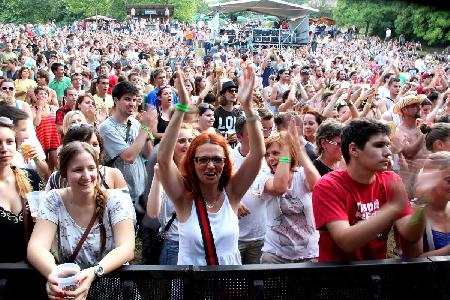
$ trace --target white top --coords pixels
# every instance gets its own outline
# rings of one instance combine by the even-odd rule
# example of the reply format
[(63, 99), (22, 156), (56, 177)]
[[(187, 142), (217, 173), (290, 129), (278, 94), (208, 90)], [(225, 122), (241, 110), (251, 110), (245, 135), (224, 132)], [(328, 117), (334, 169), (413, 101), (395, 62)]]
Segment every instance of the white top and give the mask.
[[(105, 250), (101, 256), (100, 249), (101, 245), (100, 240), (100, 228), (98, 223), (95, 223), (82, 246), (74, 262), (79, 265), (82, 269), (96, 265), (105, 255), (115, 248), (113, 228), (116, 224), (124, 220), (129, 219), (136, 221), (135, 211), (131, 200), (129, 194), (121, 192), (123, 190), (108, 190), (108, 195), (103, 218), (106, 234)], [(57, 234), (59, 242), (58, 248), (60, 263), (66, 262), (72, 254), (86, 229), (79, 226), (70, 215), (66, 208), (58, 190), (48, 191), (45, 201), (40, 204), (37, 218), (50, 221), (60, 226)]]
[[(266, 206), (264, 201), (260, 199), (260, 196), (258, 184), (260, 183), (264, 184), (265, 181), (261, 179), (268, 176), (268, 173), (263, 171), (263, 167), (256, 178), (244, 196), (242, 197), (241, 202), (250, 210), (250, 214), (239, 219), (239, 241), (248, 241), (263, 240), (265, 235), (266, 228)], [(238, 170), (245, 158), (239, 151), (240, 144), (231, 150), (230, 157), (233, 163), (234, 170)]]
[[(160, 211), (158, 215), (158, 219), (161, 225), (160, 229), (161, 233), (172, 217), (173, 213), (175, 212), (175, 208), (172, 201), (168, 196), (165, 191), (162, 185), (160, 191), (161, 203), (161, 207)], [(179, 241), (178, 228), (178, 221), (176, 217), (165, 235), (166, 239), (173, 241)]]
[[(241, 260), (240, 253), (238, 249), (238, 242), (239, 234), (238, 219), (229, 202), (226, 192), (223, 203), (217, 214), (208, 212), (208, 215), (218, 258), (219, 265), (241, 265)], [(199, 224), (194, 201), (193, 200), (192, 205), (191, 213), (187, 221), (183, 223), (179, 222), (179, 242), (178, 265), (186, 265), (203, 266), (207, 265), (205, 257), (205, 253), (201, 231)]]
[[(265, 239), (262, 251), (272, 253), (283, 258), (291, 260), (296, 260), (314, 258), (318, 257), (319, 251), (318, 243), (319, 239), (319, 234), (315, 226), (312, 204), (312, 193), (307, 190), (305, 183), (305, 178), (304, 170), (302, 167), (294, 173), (291, 185), (285, 194), (281, 196), (275, 196), (264, 192), (264, 184), (260, 185), (261, 198), (267, 202), (267, 222)], [(267, 177), (264, 182), (268, 179)]]

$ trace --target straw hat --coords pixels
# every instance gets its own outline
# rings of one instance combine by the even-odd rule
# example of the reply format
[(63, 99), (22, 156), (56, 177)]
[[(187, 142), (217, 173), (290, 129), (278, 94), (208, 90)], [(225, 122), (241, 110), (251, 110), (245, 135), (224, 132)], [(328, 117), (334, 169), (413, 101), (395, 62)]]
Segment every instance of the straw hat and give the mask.
[(427, 98), (427, 96), (423, 94), (418, 94), (414, 91), (410, 92), (407, 92), (395, 105), (392, 111), (396, 114), (401, 114), (401, 111), (404, 107), (415, 104), (419, 104), (423, 102), (423, 100)]

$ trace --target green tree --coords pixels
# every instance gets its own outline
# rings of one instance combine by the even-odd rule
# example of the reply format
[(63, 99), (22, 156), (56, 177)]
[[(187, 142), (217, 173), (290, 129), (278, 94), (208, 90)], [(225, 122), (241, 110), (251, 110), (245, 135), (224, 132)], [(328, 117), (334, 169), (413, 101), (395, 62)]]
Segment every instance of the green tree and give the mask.
[(338, 26), (348, 26), (355, 25), (364, 29), (365, 35), (375, 35), (384, 36), (385, 28), (390, 27), (396, 35), (404, 34), (408, 39), (418, 39), (430, 45), (440, 44), (445, 45), (450, 41), (450, 12), (436, 9), (432, 7), (399, 1), (374, 0), (370, 1), (350, 0), (338, 0), (334, 12), (334, 18)]

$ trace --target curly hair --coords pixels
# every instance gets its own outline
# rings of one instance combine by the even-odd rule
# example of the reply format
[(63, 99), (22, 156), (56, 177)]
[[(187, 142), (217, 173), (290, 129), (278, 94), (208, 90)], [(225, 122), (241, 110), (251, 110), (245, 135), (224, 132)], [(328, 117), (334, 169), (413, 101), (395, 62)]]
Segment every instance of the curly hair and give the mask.
[(343, 127), (343, 124), (336, 120), (326, 120), (318, 127), (316, 135), (316, 151), (318, 155), (322, 154), (324, 149), (322, 146), (322, 140), (332, 140), (332, 139), (341, 135)]

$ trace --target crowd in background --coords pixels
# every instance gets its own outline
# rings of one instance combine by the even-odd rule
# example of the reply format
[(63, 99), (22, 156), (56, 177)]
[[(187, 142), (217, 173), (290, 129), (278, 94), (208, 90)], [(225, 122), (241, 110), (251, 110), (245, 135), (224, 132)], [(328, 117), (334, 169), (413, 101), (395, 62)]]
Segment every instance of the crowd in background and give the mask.
[[(85, 296), (93, 280), (133, 260), (135, 256), (135, 241), (139, 240), (138, 264), (206, 265), (212, 262), (229, 265), (264, 263), (331, 262), (386, 258), (389, 235), (392, 229), (394, 252), (401, 257), (450, 255), (450, 128), (449, 65), (447, 60), (422, 53), (420, 43), (377, 37), (361, 37), (354, 33), (312, 29), (310, 43), (297, 48), (256, 47), (248, 40), (231, 43), (202, 24), (157, 23), (150, 32), (140, 21), (99, 27), (76, 22), (64, 28), (51, 24), (31, 26), (0, 24), (0, 195), (0, 230), (10, 246), (0, 249), (0, 262), (28, 261), (48, 279), (47, 292), (53, 300), (61, 296)], [(55, 266), (62, 262), (76, 262), (82, 269), (79, 288), (72, 292), (62, 291), (55, 283)], [(26, 194), (32, 191), (46, 191), (34, 217)], [(206, 213), (214, 251), (205, 257), (208, 240), (201, 225), (202, 208)], [(165, 237), (161, 249), (154, 249), (158, 234)]]

